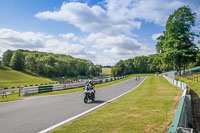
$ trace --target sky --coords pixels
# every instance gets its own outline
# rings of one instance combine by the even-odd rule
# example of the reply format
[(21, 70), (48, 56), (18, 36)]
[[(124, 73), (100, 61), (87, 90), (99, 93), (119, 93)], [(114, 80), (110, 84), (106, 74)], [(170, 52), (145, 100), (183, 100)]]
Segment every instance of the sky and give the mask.
[[(107, 65), (113, 65), (119, 61), (138, 56), (154, 54), (156, 53), (157, 36), (162, 35), (165, 29), (165, 25), (168, 18), (175, 10), (184, 5), (188, 5), (197, 15), (195, 25), (192, 29), (194, 33), (200, 33), (200, 5), (200, 0), (65, 0), (67, 1), (59, 0), (0, 0), (0, 58), (6, 50), (26, 49), (33, 51), (40, 51), (53, 53), (70, 55), (77, 58), (81, 58), (91, 60), (94, 64)], [(196, 38), (195, 43), (198, 42)]]

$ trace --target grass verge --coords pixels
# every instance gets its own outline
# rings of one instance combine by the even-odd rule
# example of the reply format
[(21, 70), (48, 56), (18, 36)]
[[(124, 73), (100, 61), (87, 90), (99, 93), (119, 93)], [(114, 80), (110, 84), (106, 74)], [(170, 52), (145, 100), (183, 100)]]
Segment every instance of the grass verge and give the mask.
[(4, 98), (0, 97), (0, 104), (2, 102), (6, 102), (11, 101), (20, 100), (22, 98), (18, 96), (20, 94), (17, 92), (19, 91), (15, 92), (10, 95), (8, 95)]
[(177, 98), (180, 92), (180, 88), (174, 86), (169, 83), (162, 77), (151, 76), (146, 79), (143, 84), (142, 84), (137, 88), (126, 95), (111, 103), (93, 112), (58, 129), (51, 132), (54, 133), (63, 133), (67, 132), (74, 133), (107, 133), (142, 133), (146, 132), (151, 133), (159, 133), (164, 131), (168, 124), (172, 121), (173, 117), (173, 110), (177, 100)]

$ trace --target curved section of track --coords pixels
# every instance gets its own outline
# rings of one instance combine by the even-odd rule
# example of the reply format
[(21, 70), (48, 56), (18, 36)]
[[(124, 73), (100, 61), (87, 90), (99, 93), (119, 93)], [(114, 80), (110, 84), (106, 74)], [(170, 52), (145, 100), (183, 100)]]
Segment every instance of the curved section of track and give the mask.
[(24, 100), (14, 101), (15, 102), (0, 103), (0, 128), (2, 133), (14, 133), (12, 132), (19, 133), (34, 133), (39, 132), (45, 129), (75, 116), (93, 108), (130, 90), (137, 86), (143, 81), (145, 77), (141, 77), (141, 79), (137, 81), (133, 78), (113, 85), (102, 88), (96, 89), (96, 100), (94, 103), (84, 104), (83, 100), (84, 94), (83, 92), (79, 92), (59, 95), (41, 96), (29, 97)]

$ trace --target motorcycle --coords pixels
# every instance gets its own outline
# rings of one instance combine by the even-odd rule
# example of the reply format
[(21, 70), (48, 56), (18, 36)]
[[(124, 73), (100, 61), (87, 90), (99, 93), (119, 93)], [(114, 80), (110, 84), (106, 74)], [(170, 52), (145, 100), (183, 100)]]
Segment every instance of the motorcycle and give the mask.
[(90, 89), (88, 85), (86, 85), (85, 88), (82, 89), (85, 89), (84, 93), (85, 91), (84, 102), (84, 103), (88, 103), (89, 100), (94, 101), (95, 99), (95, 90), (91, 89)]

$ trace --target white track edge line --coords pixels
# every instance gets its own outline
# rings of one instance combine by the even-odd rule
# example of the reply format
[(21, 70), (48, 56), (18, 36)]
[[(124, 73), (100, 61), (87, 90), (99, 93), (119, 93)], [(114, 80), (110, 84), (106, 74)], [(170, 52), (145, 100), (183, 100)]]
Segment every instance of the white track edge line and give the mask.
[(105, 102), (101, 104), (90, 109), (79, 114), (70, 118), (59, 123), (50, 127), (39, 132), (37, 133), (46, 133), (63, 125), (71, 121), (76, 119), (89, 113), (90, 112), (91, 112), (101, 107), (101, 106), (105, 106), (104, 105), (113, 101), (126, 94), (133, 90), (143, 83), (146, 78), (145, 76), (144, 80), (135, 87), (132, 89), (120, 95)]

